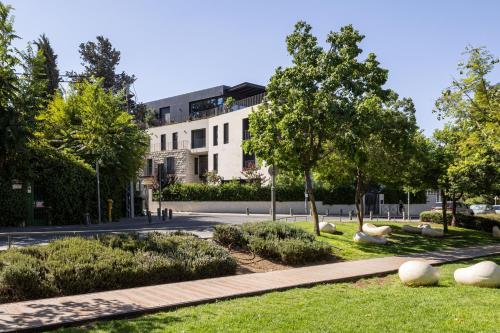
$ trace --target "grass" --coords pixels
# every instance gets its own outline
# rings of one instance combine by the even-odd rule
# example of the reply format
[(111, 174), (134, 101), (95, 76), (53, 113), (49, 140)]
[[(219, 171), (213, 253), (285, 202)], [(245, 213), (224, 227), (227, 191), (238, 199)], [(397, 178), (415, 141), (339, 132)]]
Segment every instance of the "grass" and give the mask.
[[(420, 223), (387, 222), (373, 223), (377, 225), (390, 225), (394, 233), (389, 237), (390, 243), (383, 245), (377, 245), (373, 244), (367, 245), (359, 244), (353, 242), (353, 237), (358, 229), (358, 224), (354, 222), (344, 222), (340, 223), (335, 223), (338, 231), (343, 233), (334, 235), (323, 233), (316, 239), (328, 242), (334, 246), (334, 254), (345, 260), (353, 260), (396, 255), (426, 252), (451, 247), (462, 247), (500, 243), (500, 240), (493, 238), (491, 234), (485, 232), (461, 228), (449, 227), (449, 234), (444, 238), (431, 238), (404, 232), (401, 229), (404, 224), (417, 225)], [(298, 222), (294, 224), (310, 232), (313, 232), (313, 227), (311, 222)], [(437, 224), (432, 224), (432, 228), (442, 228), (442, 226)]]
[[(500, 303), (500, 289), (459, 286), (454, 283), (452, 275), (455, 269), (484, 260), (485, 258), (441, 266), (441, 280), (439, 286), (413, 288), (402, 285), (396, 275), (360, 280), (356, 282), (319, 285), (311, 288), (299, 288), (281, 292), (274, 292), (260, 296), (243, 298), (184, 308), (169, 312), (163, 312), (134, 319), (94, 323), (85, 327), (60, 329), (59, 333), (150, 332), (332, 332), (394, 333), (458, 332), (463, 333), (498, 332), (498, 307)], [(500, 263), (500, 254), (486, 259)]]

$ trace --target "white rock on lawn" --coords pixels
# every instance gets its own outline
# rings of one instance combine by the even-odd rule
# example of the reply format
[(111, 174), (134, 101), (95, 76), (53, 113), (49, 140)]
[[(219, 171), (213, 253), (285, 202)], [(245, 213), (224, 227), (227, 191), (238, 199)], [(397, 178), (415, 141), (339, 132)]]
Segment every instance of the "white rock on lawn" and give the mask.
[(385, 244), (387, 243), (387, 239), (383, 237), (374, 237), (362, 232), (358, 232), (354, 235), (353, 240), (358, 243), (371, 244)]
[(373, 224), (369, 223), (365, 223), (367, 224), (363, 224), (363, 228), (362, 229), (365, 234), (372, 236), (381, 236), (390, 234), (392, 231), (391, 227), (387, 226), (382, 226), (378, 227)]
[(319, 223), (319, 228), (321, 232), (329, 233), (333, 233), (332, 234), (336, 232), (336, 225), (328, 222), (323, 222)]
[(430, 237), (443, 237), (444, 235), (444, 234), (443, 230), (439, 229), (425, 228), (421, 228), (422, 235)]
[(465, 285), (469, 285), (483, 287), (500, 287), (500, 267), (495, 262), (489, 261), (483, 261), (479, 263), (465, 268), (457, 269), (454, 273), (454, 277), (455, 281), (459, 284)]
[(417, 234), (421, 234), (422, 232), (422, 228), (416, 227), (409, 225), (403, 225), (402, 230), (409, 233)]
[(398, 274), (402, 282), (407, 285), (414, 286), (420, 286), (433, 285), (438, 283), (439, 279), (439, 272), (436, 268), (425, 262), (421, 261), (413, 260), (415, 261), (408, 261), (404, 263), (399, 267)]

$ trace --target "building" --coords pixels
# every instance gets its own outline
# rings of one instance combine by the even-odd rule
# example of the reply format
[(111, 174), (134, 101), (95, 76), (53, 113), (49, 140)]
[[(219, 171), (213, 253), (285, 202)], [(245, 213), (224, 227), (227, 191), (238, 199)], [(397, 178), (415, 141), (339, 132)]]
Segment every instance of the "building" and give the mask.
[(204, 181), (206, 171), (214, 171), (225, 180), (238, 179), (242, 178), (241, 170), (256, 165), (255, 155), (244, 154), (241, 146), (243, 141), (250, 137), (248, 129), (248, 116), (256, 106), (262, 102), (265, 90), (263, 86), (246, 82), (232, 87), (224, 85), (145, 103), (151, 108), (155, 110), (156, 118), (153, 126), (147, 130), (150, 137), (150, 147), (143, 172), (146, 185), (150, 185), (147, 180), (153, 181), (160, 173), (164, 181), (175, 178), (177, 182), (195, 183)]

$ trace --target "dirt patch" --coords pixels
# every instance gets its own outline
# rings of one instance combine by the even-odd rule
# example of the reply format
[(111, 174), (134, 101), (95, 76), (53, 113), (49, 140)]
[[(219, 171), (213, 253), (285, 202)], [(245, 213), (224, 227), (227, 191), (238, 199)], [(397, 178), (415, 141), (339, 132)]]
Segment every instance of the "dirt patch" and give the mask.
[(367, 279), (361, 279), (356, 281), (352, 283), (352, 287), (353, 286), (357, 288), (364, 288), (374, 286), (381, 286), (390, 284), (393, 282), (393, 278), (390, 276), (387, 276), (383, 277), (375, 277)]
[(265, 272), (288, 269), (292, 267), (281, 263), (274, 262), (267, 259), (263, 258), (248, 251), (242, 250), (237, 250), (231, 249), (230, 254), (234, 257), (238, 264), (237, 273), (235, 274), (243, 274)]

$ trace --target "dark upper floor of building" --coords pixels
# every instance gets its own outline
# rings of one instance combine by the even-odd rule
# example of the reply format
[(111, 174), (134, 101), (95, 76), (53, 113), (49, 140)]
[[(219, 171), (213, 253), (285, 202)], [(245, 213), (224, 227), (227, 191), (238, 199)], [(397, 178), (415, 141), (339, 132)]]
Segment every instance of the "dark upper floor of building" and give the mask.
[(205, 118), (251, 106), (261, 103), (265, 92), (265, 87), (260, 85), (245, 82), (234, 86), (229, 86), (223, 85), (179, 95), (145, 103), (155, 111), (155, 125), (162, 125), (170, 123), (176, 123)]

